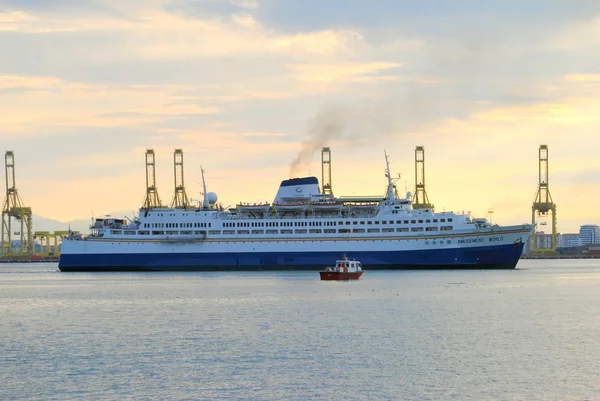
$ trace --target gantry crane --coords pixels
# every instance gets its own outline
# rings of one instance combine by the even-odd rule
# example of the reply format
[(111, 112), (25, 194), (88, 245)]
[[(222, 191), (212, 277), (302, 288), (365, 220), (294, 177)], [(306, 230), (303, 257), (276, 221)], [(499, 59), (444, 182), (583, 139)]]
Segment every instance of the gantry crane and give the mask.
[(145, 157), (146, 159), (146, 195), (143, 208), (147, 209), (158, 208), (162, 206), (162, 204), (158, 194), (156, 186), (155, 165), (155, 154), (153, 149), (147, 149)]
[(175, 190), (173, 199), (170, 207), (176, 208), (180, 208), (184, 209), (188, 207), (189, 201), (185, 189), (184, 180), (183, 157), (183, 153), (181, 149), (175, 149), (174, 154), (174, 180)]
[(413, 196), (413, 208), (418, 209), (433, 209), (434, 205), (430, 203), (427, 194), (425, 187), (425, 155), (423, 146), (417, 146), (415, 150), (415, 192)]
[(38, 240), (39, 251), (34, 250), (34, 254), (44, 258), (50, 259), (59, 257), (60, 253), (61, 246), (64, 239), (69, 237), (70, 231), (61, 231), (63, 230), (51, 232), (47, 231), (34, 231), (34, 240)]
[(322, 193), (326, 195), (333, 196), (332, 186), (331, 163), (331, 152), (329, 147), (323, 147), (321, 152), (322, 166)]
[[(557, 226), (556, 205), (553, 201), (550, 193), (549, 186), (548, 148), (547, 145), (540, 145), (539, 152), (539, 180), (537, 192), (532, 207), (532, 222), (536, 227), (531, 238), (532, 244), (531, 248), (533, 253), (540, 252), (555, 252), (557, 240)], [(546, 225), (545, 219), (551, 212), (551, 238), (550, 243), (545, 246), (538, 247), (537, 228), (538, 220), (542, 220), (540, 225)]]
[[(8, 256), (27, 256), (31, 257), (33, 253), (32, 211), (31, 207), (25, 207), (20, 197), (16, 188), (14, 155), (14, 151), (7, 151), (5, 154), (6, 196), (2, 213), (2, 247), (1, 254), (3, 257)], [(19, 246), (17, 250), (13, 250), (13, 243), (14, 237), (19, 237)]]

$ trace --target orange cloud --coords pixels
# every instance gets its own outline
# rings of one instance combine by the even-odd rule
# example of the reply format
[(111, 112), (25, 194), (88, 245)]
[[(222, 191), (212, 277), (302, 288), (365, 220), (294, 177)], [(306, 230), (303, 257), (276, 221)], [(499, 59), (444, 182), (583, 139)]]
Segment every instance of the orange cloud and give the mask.
[(600, 74), (570, 74), (566, 75), (566, 81), (581, 82), (587, 82), (600, 83)]
[(380, 72), (396, 68), (402, 67), (401, 63), (372, 62), (364, 63), (319, 64), (300, 64), (289, 66), (293, 76), (300, 80), (307, 81), (312, 81), (328, 83), (341, 82), (364, 82), (393, 81), (398, 80), (398, 77), (391, 75), (378, 75)]

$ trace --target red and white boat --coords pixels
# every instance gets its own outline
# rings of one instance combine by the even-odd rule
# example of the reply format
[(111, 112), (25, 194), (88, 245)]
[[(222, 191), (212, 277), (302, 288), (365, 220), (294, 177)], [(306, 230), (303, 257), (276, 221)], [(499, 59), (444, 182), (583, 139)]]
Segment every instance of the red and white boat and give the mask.
[(349, 260), (345, 255), (341, 260), (337, 260), (334, 267), (326, 267), (326, 270), (320, 272), (320, 279), (329, 281), (332, 280), (357, 280), (361, 277), (364, 272), (362, 269), (362, 265), (360, 261), (353, 260)]

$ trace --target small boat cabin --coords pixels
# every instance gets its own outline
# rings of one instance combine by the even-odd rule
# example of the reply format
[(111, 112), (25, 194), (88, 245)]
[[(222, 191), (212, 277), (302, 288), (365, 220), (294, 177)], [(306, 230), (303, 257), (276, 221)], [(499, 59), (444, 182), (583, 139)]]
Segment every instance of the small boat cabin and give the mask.
[(346, 258), (336, 261), (335, 267), (327, 267), (326, 270), (328, 272), (357, 272), (362, 271), (362, 265), (360, 261), (352, 260)]

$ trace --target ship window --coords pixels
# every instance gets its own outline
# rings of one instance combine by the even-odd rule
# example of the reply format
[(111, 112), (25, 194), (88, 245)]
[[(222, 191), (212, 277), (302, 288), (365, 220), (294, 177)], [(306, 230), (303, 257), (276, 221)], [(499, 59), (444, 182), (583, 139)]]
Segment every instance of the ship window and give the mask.
[(411, 231), (416, 232), (418, 232), (423, 231), (423, 227), (414, 227), (416, 228), (412, 228)]
[(439, 220), (442, 222), (443, 222), (447, 221), (444, 219)]
[(442, 225), (441, 230), (452, 230), (452, 226), (443, 226)]
[(428, 227), (427, 226), (426, 231), (438, 231), (438, 228), (436, 227)]
[(369, 225), (372, 225), (372, 221), (367, 221), (368, 226)]
[(346, 221), (346, 225), (350, 225), (350, 221)]
[(423, 220), (418, 220), (419, 223), (423, 223)]
[(360, 224), (363, 225), (365, 224), (365, 221), (360, 221)]
[(453, 220), (454, 219), (450, 218), (449, 217), (448, 222), (452, 222)]
[(410, 230), (406, 227), (401, 227), (403, 228), (397, 228), (396, 231), (399, 232), (407, 232)]
[(427, 223), (431, 223), (431, 220), (427, 219), (426, 222)]
[(411, 220), (411, 224), (417, 223), (416, 222), (416, 220)]

